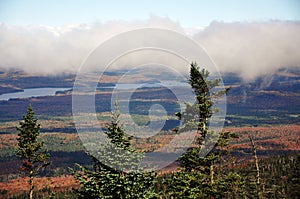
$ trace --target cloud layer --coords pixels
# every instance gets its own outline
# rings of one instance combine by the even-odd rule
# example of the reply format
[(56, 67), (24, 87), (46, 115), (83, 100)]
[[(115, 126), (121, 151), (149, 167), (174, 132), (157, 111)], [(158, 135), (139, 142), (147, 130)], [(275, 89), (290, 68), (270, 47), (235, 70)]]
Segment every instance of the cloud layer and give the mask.
[(271, 22), (257, 23), (226, 23), (214, 22), (208, 27), (194, 36), (196, 40), (204, 46), (221, 71), (238, 73), (246, 80), (252, 79), (258, 76), (269, 74), (283, 67), (300, 66), (300, 22), (278, 21), (269, 21)]
[(114, 21), (104, 24), (100, 23), (88, 24), (75, 24), (62, 27), (36, 26), (12, 26), (4, 24), (0, 24), (0, 68), (9, 69), (21, 69), (28, 73), (49, 74), (58, 74), (64, 72), (75, 73), (81, 64), (96, 47), (104, 41), (119, 33), (130, 30), (143, 27), (167, 28), (181, 32), (184, 30), (178, 24), (166, 18), (161, 18), (153, 16), (149, 20), (145, 21), (126, 22)]
[(233, 72), (238, 74), (246, 80), (250, 80), (261, 75), (269, 74), (282, 67), (296, 66), (300, 67), (300, 39), (299, 35), (300, 31), (300, 22), (284, 21), (277, 21), (249, 23), (231, 23), (213, 22), (208, 27), (192, 29), (183, 29), (179, 24), (168, 19), (152, 16), (149, 20), (130, 22), (115, 21), (104, 24), (99, 23), (70, 25), (62, 27), (34, 26), (12, 26), (4, 24), (0, 24), (0, 68), (9, 69), (21, 69), (28, 73), (49, 74), (59, 74), (65, 72), (75, 73), (80, 65), (94, 48), (107, 39), (121, 32), (143, 27), (149, 27), (166, 28), (190, 35), (196, 31), (197, 33), (191, 36), (203, 46), (222, 72)]

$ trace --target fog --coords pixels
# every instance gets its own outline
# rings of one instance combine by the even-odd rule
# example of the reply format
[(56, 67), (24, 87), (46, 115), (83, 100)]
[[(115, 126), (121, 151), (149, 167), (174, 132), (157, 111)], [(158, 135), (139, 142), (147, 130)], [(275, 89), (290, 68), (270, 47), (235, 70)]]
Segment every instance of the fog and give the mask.
[(269, 21), (271, 22), (257, 23), (243, 23), (239, 22), (233, 23), (212, 22), (210, 26), (194, 36), (197, 41), (204, 46), (209, 54), (218, 66), (221, 71), (237, 73), (246, 80), (250, 80), (256, 77), (272, 73), (283, 67), (300, 66), (300, 22), (278, 21)]
[(72, 24), (59, 27), (52, 27), (39, 25), (23, 26), (13, 26), (6, 24), (0, 24), (0, 68), (9, 70), (10, 69), (22, 70), (28, 73), (47, 75), (52, 74), (71, 73), (75, 73), (83, 62), (94, 49), (109, 38), (122, 32), (138, 28), (149, 27), (164, 28), (171, 29), (191, 37), (200, 44), (204, 48), (215, 63), (221, 72), (231, 72), (239, 74), (246, 81), (251, 80), (256, 77), (272, 73), (278, 69), (284, 67), (300, 67), (300, 39), (299, 35), (300, 31), (300, 22), (290, 21), (248, 22), (237, 22), (233, 23), (213, 22), (208, 27), (187, 28), (183, 28), (180, 24), (169, 19), (153, 16), (145, 21), (135, 21), (131, 22), (117, 21), (113, 21), (105, 23), (81, 24)]

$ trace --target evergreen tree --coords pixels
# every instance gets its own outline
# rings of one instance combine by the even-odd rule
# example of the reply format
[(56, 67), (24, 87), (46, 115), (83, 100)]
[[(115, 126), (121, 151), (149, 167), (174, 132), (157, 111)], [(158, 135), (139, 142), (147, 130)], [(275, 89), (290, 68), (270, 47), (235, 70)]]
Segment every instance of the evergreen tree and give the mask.
[(297, 154), (290, 154), (278, 155), (260, 159), (259, 164), (260, 169), (261, 167), (260, 177), (260, 181), (261, 189), (262, 191), (259, 197), (257, 186), (257, 174), (256, 165), (255, 161), (252, 161), (247, 164), (247, 166), (243, 167), (235, 168), (243, 177), (247, 185), (245, 188), (247, 194), (247, 198), (283, 198), (299, 198), (300, 192), (300, 179), (299, 175), (300, 167), (300, 155), (296, 153)]
[[(229, 89), (218, 91), (211, 93), (210, 91), (219, 86), (221, 79), (212, 80), (208, 79), (209, 75), (208, 71), (204, 69), (200, 70), (196, 63), (192, 63), (191, 65), (189, 83), (194, 91), (196, 100), (195, 104), (186, 104), (186, 110), (182, 113), (177, 113), (181, 117), (178, 118), (182, 120), (183, 126), (181, 127), (181, 131), (197, 131), (195, 146), (187, 151), (179, 160), (180, 165), (187, 171), (197, 170), (199, 171), (201, 170), (212, 175), (213, 170), (212, 169), (214, 163), (219, 157), (223, 151), (217, 149), (223, 148), (227, 145), (229, 140), (236, 135), (230, 132), (222, 133), (221, 134), (220, 138), (217, 133), (208, 130), (208, 121), (216, 110), (213, 110), (212, 107), (214, 104), (213, 99), (221, 96), (227, 93)], [(216, 142), (214, 149), (204, 158), (199, 156), (200, 150), (204, 150), (203, 146), (206, 146), (210, 144), (209, 142), (214, 143)], [(209, 132), (209, 140), (207, 135)]]
[[(148, 198), (156, 198), (158, 197), (154, 190), (154, 185), (156, 182), (156, 174), (152, 172), (144, 172), (141, 170), (139, 160), (143, 157), (141, 153), (137, 153), (131, 146), (131, 136), (127, 136), (123, 128), (119, 123), (119, 113), (116, 105), (116, 110), (113, 114), (111, 123), (109, 124), (105, 133), (111, 143), (104, 145), (102, 150), (98, 151), (92, 155), (90, 155), (94, 163), (94, 171), (92, 171), (79, 165), (80, 171), (74, 172), (74, 176), (78, 179), (81, 185), (81, 189), (78, 192), (80, 198)], [(109, 164), (113, 162), (114, 168), (108, 166)], [(133, 152), (137, 155), (132, 155)], [(126, 171), (121, 169), (126, 168)]]
[[(213, 98), (214, 99), (226, 94), (230, 89), (218, 90), (212, 93), (211, 91), (219, 85), (221, 80), (220, 79), (212, 80), (209, 79), (209, 72), (204, 69), (200, 70), (196, 63), (191, 63), (189, 83), (195, 94), (196, 102), (193, 104), (186, 104), (186, 108), (184, 112), (176, 114), (183, 124), (178, 131), (197, 132), (195, 141), (192, 147), (183, 155), (178, 160), (181, 167), (180, 172), (173, 174), (172, 178), (166, 178), (165, 183), (169, 188), (168, 193), (169, 197), (200, 198), (224, 198), (237, 197), (240, 193), (239, 189), (242, 185), (241, 178), (237, 173), (230, 172), (226, 172), (226, 169), (230, 163), (228, 159), (230, 155), (227, 149), (227, 146), (230, 139), (236, 137), (236, 135), (230, 132), (222, 132), (220, 136), (216, 133), (208, 129), (208, 121), (217, 110), (212, 108), (214, 104)], [(200, 157), (200, 151), (207, 149), (204, 147), (216, 143), (211, 151), (204, 157)]]
[(39, 173), (41, 169), (50, 164), (47, 161), (49, 155), (43, 148), (44, 143), (42, 141), (38, 141), (38, 137), (40, 134), (40, 125), (37, 120), (34, 116), (34, 113), (30, 104), (27, 111), (27, 114), (23, 116), (23, 121), (20, 121), (17, 130), (19, 131), (17, 140), (18, 142), (18, 147), (16, 151), (16, 154), (23, 162), (21, 169), (23, 171), (29, 176), (29, 182), (30, 186), (29, 197), (31, 199), (33, 198), (34, 182), (34, 176)]

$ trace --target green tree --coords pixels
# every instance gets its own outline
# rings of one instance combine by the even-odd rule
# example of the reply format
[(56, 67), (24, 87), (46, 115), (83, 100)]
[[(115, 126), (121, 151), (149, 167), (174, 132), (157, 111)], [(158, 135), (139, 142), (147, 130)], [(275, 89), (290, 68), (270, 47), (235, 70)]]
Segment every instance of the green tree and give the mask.
[[(134, 148), (131, 147), (131, 141), (132, 137), (127, 135), (124, 131), (123, 127), (119, 123), (119, 114), (120, 116), (116, 105), (116, 110), (113, 114), (111, 123), (107, 127), (107, 131), (105, 131), (110, 143), (104, 145), (102, 149), (92, 154), (94, 155), (89, 154), (93, 161), (94, 165), (92, 171), (79, 165), (80, 170), (74, 173), (75, 178), (79, 180), (81, 187), (78, 192), (80, 198), (147, 198), (157, 198), (158, 196), (153, 189), (156, 182), (156, 174), (153, 172), (143, 172), (140, 167), (139, 161), (143, 156), (143, 154), (136, 152)], [(110, 167), (108, 163), (113, 163), (114, 168)], [(132, 153), (136, 153), (136, 155), (132, 155)], [(121, 169), (123, 168), (128, 168), (125, 170)]]
[(19, 131), (17, 140), (18, 142), (18, 147), (16, 151), (16, 155), (22, 160), (22, 165), (21, 170), (25, 172), (29, 177), (30, 190), (29, 191), (29, 198), (31, 199), (33, 198), (34, 182), (34, 176), (40, 172), (42, 168), (46, 167), (50, 163), (46, 161), (49, 157), (49, 154), (43, 148), (44, 143), (38, 140), (38, 136), (40, 135), (40, 125), (37, 120), (34, 116), (34, 113), (30, 104), (27, 111), (27, 114), (23, 116), (23, 121), (20, 121), (17, 130)]
[[(200, 70), (196, 63), (191, 63), (189, 83), (194, 91), (196, 102), (193, 104), (186, 104), (186, 110), (182, 113), (177, 113), (177, 116), (182, 120), (183, 126), (181, 127), (181, 131), (197, 131), (195, 146), (186, 152), (179, 160), (180, 165), (187, 171), (197, 170), (208, 171), (213, 179), (213, 167), (212, 169), (214, 163), (224, 151), (220, 150), (221, 148), (224, 149), (228, 145), (228, 141), (233, 137), (235, 137), (234, 133), (227, 132), (223, 132), (220, 136), (216, 133), (208, 130), (208, 120), (212, 117), (213, 113), (219, 111), (216, 109), (213, 110), (214, 100), (215, 99), (224, 95), (230, 90), (228, 89), (222, 90), (218, 90), (212, 93), (211, 91), (220, 84), (221, 79), (210, 80), (208, 71), (204, 69)], [(200, 150), (204, 150), (203, 146), (205, 147), (209, 145), (216, 143), (213, 149), (208, 154), (205, 158), (199, 157)]]
[[(188, 131), (197, 132), (195, 141), (190, 149), (183, 155), (178, 160), (181, 167), (179, 172), (175, 173), (172, 177), (165, 180), (166, 186), (168, 186), (167, 194), (169, 197), (200, 198), (229, 198), (239, 196), (242, 184), (241, 178), (237, 173), (231, 172), (227, 170), (231, 158), (227, 147), (230, 140), (237, 136), (230, 132), (223, 132), (219, 135), (218, 133), (209, 130), (208, 125), (208, 121), (217, 110), (218, 109), (213, 109), (214, 99), (225, 95), (230, 89), (219, 90), (214, 88), (219, 87), (221, 79), (209, 80), (209, 72), (204, 69), (200, 70), (196, 63), (191, 63), (189, 83), (195, 94), (196, 102), (193, 104), (186, 104), (186, 108), (184, 112), (180, 112), (176, 114), (183, 124), (179, 129), (179, 131)], [(200, 152), (207, 150), (207, 146), (211, 145), (214, 145), (211, 151), (208, 151), (205, 157), (200, 157)], [(211, 90), (217, 90), (214, 92)]]
[(247, 166), (235, 168), (242, 175), (246, 182), (246, 188), (247, 198), (283, 198), (299, 198), (300, 192), (300, 179), (299, 175), (300, 167), (300, 155), (296, 153), (291, 154), (277, 155), (265, 158), (259, 159), (260, 175), (260, 183), (262, 191), (259, 197), (257, 186), (257, 172), (256, 165), (255, 161), (247, 163)]

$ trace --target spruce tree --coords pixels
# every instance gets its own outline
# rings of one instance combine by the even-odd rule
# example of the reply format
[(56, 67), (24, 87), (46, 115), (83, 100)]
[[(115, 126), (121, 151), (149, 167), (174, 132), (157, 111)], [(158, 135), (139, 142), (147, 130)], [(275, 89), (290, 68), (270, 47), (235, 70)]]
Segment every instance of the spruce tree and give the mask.
[[(196, 136), (195, 147), (190, 148), (179, 160), (180, 165), (187, 171), (198, 170), (198, 171), (202, 170), (203, 172), (207, 171), (211, 174), (211, 168), (216, 160), (219, 156), (221, 151), (216, 149), (219, 147), (225, 147), (230, 139), (230, 138), (236, 136), (232, 133), (227, 132), (225, 133), (221, 133), (219, 137), (217, 133), (209, 131), (208, 124), (209, 119), (211, 118), (214, 112), (218, 111), (217, 109), (213, 110), (214, 99), (226, 94), (230, 89), (219, 90), (212, 93), (211, 90), (220, 85), (220, 79), (210, 80), (208, 71), (204, 69), (200, 70), (196, 63), (191, 63), (189, 83), (194, 91), (196, 102), (193, 104), (186, 104), (186, 108), (184, 112), (180, 113), (177, 113), (177, 115), (183, 124), (180, 128), (181, 131), (195, 131), (197, 132)], [(209, 142), (216, 143), (212, 151), (204, 158), (199, 156), (200, 150), (203, 150), (205, 146), (211, 144)], [(209, 140), (208, 137), (208, 133), (209, 135)]]
[[(219, 90), (212, 92), (210, 92), (220, 84), (221, 80), (217, 79), (213, 80), (209, 79), (209, 72), (204, 69), (200, 70), (196, 63), (192, 63), (190, 69), (190, 75), (189, 82), (195, 94), (195, 104), (186, 104), (186, 108), (184, 112), (180, 112), (176, 114), (182, 122), (182, 126), (179, 128), (179, 132), (196, 132), (196, 138), (193, 146), (189, 148), (187, 152), (180, 157), (178, 161), (180, 166), (180, 172), (175, 173), (172, 177), (165, 180), (165, 184), (170, 188), (167, 191), (167, 196), (177, 198), (177, 197), (194, 198), (217, 198), (236, 197), (238, 193), (238, 189), (241, 185), (241, 177), (236, 173), (230, 172), (226, 173), (224, 169), (228, 163), (223, 156), (228, 155), (227, 146), (231, 138), (236, 137), (236, 135), (230, 132), (221, 132), (221, 135), (208, 129), (208, 121), (217, 110), (218, 109), (213, 109), (214, 99), (226, 94), (230, 89)], [(206, 146), (210, 145), (214, 143), (214, 146), (210, 152), (209, 151), (205, 157), (200, 157), (201, 150), (206, 150)]]
[(30, 190), (29, 191), (29, 198), (31, 199), (33, 198), (34, 182), (34, 176), (38, 174), (41, 170), (43, 168), (50, 164), (47, 161), (50, 155), (43, 148), (44, 143), (38, 140), (38, 136), (40, 135), (40, 125), (34, 115), (31, 104), (27, 110), (27, 114), (23, 116), (23, 121), (20, 121), (17, 130), (19, 131), (17, 140), (18, 142), (18, 147), (16, 151), (16, 155), (22, 160), (22, 165), (21, 170), (25, 172), (29, 177)]
[[(79, 180), (81, 187), (78, 192), (80, 198), (125, 198), (123, 199), (132, 198), (157, 198), (158, 196), (154, 190), (154, 185), (156, 182), (156, 174), (153, 172), (146, 172), (142, 171), (139, 164), (139, 160), (143, 157), (143, 154), (135, 151), (135, 150), (131, 145), (131, 141), (132, 137), (127, 135), (124, 131), (123, 127), (119, 122), (119, 116), (120, 114), (116, 106), (115, 111), (112, 115), (112, 122), (107, 126), (107, 130), (105, 132), (111, 144), (104, 145), (102, 149), (92, 154), (89, 154), (94, 164), (93, 167), (93, 171), (78, 165), (81, 170), (74, 172), (75, 178)], [(110, 167), (108, 163), (113, 163), (114, 168)], [(122, 170), (122, 168), (127, 168), (127, 170)], [(132, 155), (133, 152), (137, 155)], [(125, 150), (125, 153), (121, 152)]]

